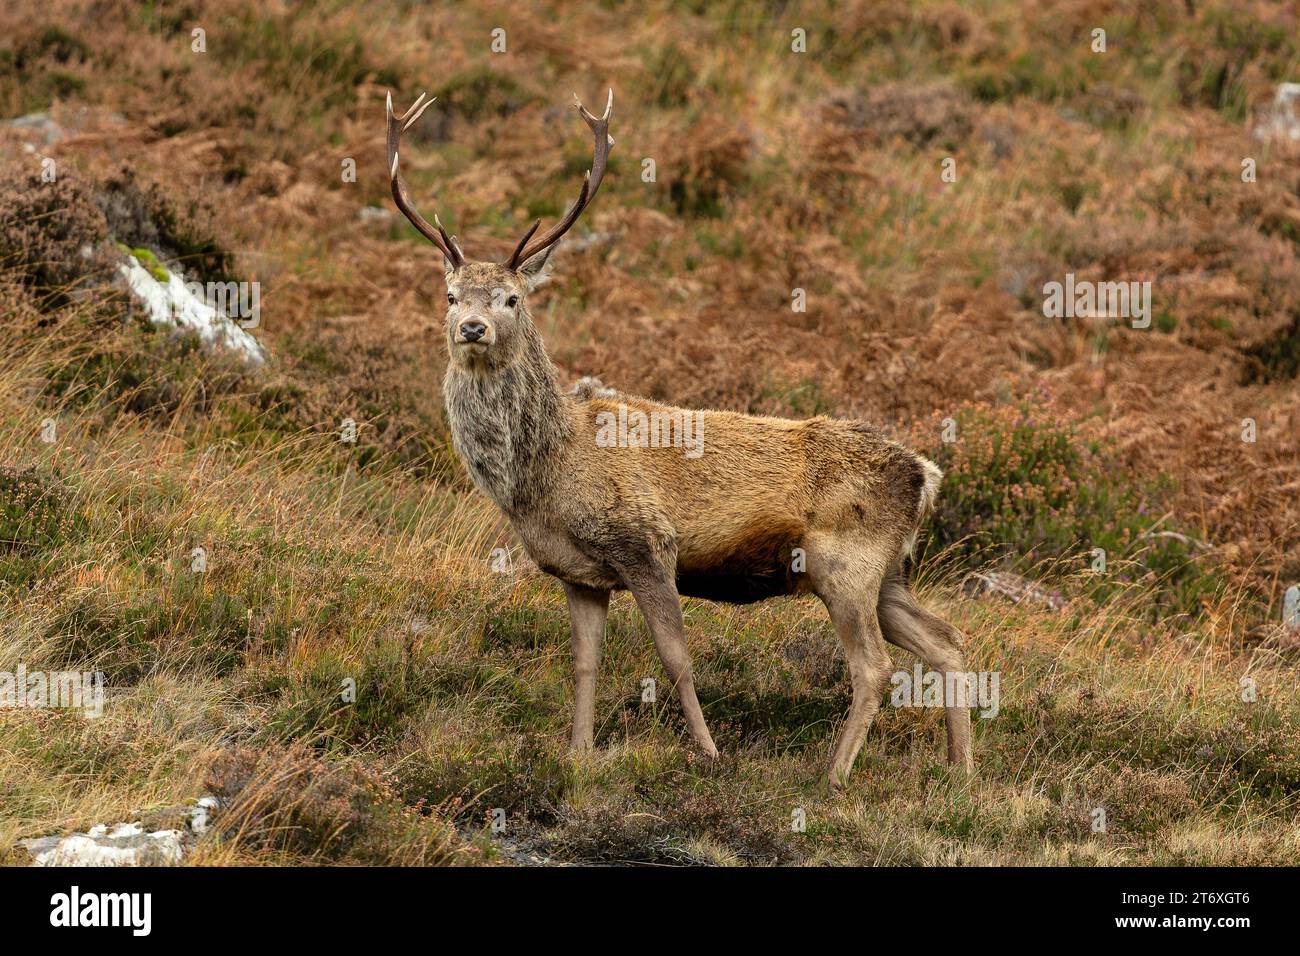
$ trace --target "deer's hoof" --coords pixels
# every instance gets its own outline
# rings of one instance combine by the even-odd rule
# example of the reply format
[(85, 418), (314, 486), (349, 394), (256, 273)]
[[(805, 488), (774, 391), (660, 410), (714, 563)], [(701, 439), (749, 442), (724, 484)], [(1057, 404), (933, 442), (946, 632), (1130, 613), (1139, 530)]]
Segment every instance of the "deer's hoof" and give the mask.
[(823, 780), (823, 784), (826, 791), (832, 795), (838, 796), (846, 792), (848, 784), (848, 778), (847, 774), (841, 774), (832, 769)]

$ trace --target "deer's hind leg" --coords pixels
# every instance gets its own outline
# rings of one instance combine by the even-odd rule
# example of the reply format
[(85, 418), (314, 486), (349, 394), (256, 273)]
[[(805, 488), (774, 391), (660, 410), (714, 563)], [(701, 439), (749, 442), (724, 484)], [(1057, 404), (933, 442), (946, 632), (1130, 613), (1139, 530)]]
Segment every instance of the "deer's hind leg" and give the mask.
[[(901, 574), (896, 568), (886, 577), (879, 604), (879, 617), (885, 638), (890, 642), (914, 654), (934, 670), (945, 674), (945, 692), (967, 673), (961, 633), (952, 625), (922, 608), (902, 578)], [(947, 733), (947, 756), (949, 764), (961, 767), (967, 774), (973, 771), (970, 705), (969, 699), (945, 700), (945, 718)]]
[(829, 769), (829, 781), (833, 787), (843, 787), (847, 782), (855, 760), (877, 712), (892, 668), (877, 615), (877, 602), (889, 559), (871, 541), (833, 539), (823, 541), (809, 548), (809, 568), (814, 590), (825, 604), (845, 652), (853, 691), (852, 703), (840, 731)]

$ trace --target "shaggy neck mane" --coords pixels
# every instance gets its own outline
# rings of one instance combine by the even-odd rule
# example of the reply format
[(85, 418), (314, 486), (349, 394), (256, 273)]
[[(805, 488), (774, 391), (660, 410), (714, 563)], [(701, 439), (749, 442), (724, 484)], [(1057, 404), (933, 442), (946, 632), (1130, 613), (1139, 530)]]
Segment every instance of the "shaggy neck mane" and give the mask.
[(572, 431), (556, 381), (556, 370), (547, 355), (539, 334), (529, 325), (521, 353), (501, 366), (448, 364), (444, 387), (454, 446), (464, 461), (476, 485), (509, 514), (524, 511), (547, 491), (552, 473), (549, 466), (558, 456)]

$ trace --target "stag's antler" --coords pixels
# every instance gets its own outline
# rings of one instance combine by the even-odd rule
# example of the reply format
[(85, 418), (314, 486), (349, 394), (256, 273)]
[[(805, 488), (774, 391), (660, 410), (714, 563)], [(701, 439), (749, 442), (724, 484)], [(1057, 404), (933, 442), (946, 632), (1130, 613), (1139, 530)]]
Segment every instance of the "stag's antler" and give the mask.
[(433, 227), (420, 215), (411, 201), (399, 168), (399, 148), (401, 135), (414, 124), (435, 99), (426, 101), (423, 93), (407, 111), (399, 116), (394, 113), (391, 92), (387, 98), (387, 151), (392, 193), (396, 205), (417, 230), (441, 250), (445, 258), (457, 269), (464, 264), (465, 260), (454, 238), (449, 237), (436, 215)]
[(575, 93), (575, 105), (594, 135), (594, 156), (591, 170), (585, 176), (580, 195), (561, 221), (537, 239), (530, 241), (541, 223), (540, 219), (536, 220), (522, 238), (511, 256), (504, 264), (513, 270), (555, 243), (569, 230), (597, 193), (605, 172), (610, 148), (615, 144), (608, 132), (609, 121), (612, 113), (613, 92), (610, 88), (606, 109), (599, 119), (584, 108)]

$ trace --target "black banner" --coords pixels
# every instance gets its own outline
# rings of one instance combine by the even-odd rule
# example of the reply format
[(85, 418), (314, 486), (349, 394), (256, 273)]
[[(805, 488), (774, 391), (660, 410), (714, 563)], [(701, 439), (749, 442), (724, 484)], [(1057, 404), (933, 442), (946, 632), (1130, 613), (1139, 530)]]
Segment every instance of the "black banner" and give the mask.
[(1278, 931), (1287, 922), (1282, 910), (1295, 871), (1227, 869), (777, 869), (574, 868), (538, 869), (496, 867), (440, 870), (356, 869), (12, 869), (1, 872), (0, 909), (11, 939), (103, 936), (129, 945), (150, 941), (185, 944), (256, 932), (259, 942), (342, 944), (351, 939), (373, 941), (376, 929), (445, 932), (488, 928), (495, 942), (503, 932), (538, 941), (553, 932), (558, 918), (582, 919), (571, 931), (580, 936), (606, 921), (621, 924), (625, 932), (639, 921), (647, 933), (687, 923), (694, 934), (733, 940), (777, 922), (793, 921), (803, 930), (843, 925), (834, 914), (854, 914), (918, 941), (935, 932), (946, 945), (954, 935), (997, 938), (1042, 926), (1073, 940), (1104, 938), (1178, 939), (1194, 935), (1229, 944), (1259, 929)]

